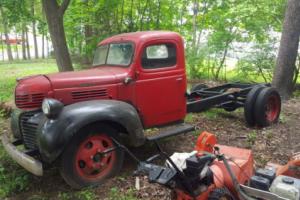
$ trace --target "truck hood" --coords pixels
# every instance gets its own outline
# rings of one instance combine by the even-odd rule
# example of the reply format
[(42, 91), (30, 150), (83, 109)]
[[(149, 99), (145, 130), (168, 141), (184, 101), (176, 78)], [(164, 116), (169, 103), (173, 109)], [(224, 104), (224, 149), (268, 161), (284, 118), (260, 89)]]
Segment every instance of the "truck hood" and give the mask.
[(53, 89), (58, 89), (78, 87), (85, 87), (101, 85), (109, 84), (118, 83), (124, 80), (125, 77), (128, 76), (129, 70), (128, 68), (116, 67), (112, 66), (110, 67), (102, 66), (96, 68), (85, 70), (69, 72), (64, 72), (46, 75), (46, 76), (49, 80), (51, 84)]

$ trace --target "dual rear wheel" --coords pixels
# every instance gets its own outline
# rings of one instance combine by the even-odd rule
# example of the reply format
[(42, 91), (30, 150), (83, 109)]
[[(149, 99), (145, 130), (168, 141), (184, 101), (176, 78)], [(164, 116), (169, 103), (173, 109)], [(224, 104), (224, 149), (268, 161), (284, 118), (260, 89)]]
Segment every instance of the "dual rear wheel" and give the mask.
[(269, 87), (259, 86), (255, 86), (248, 94), (245, 102), (244, 109), (244, 115), (248, 126), (254, 126), (265, 127), (278, 122), (281, 110), (281, 99), (279, 94), (276, 89)]

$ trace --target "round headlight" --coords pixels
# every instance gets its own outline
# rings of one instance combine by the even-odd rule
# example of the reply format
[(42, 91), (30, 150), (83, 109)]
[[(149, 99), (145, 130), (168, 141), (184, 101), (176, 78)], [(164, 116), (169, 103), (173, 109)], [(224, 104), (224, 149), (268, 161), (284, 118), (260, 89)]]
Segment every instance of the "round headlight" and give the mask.
[(42, 104), (42, 110), (45, 115), (49, 115), (50, 113), (50, 106), (49, 101), (48, 101), (45, 99)]
[(47, 98), (43, 100), (42, 106), (42, 110), (45, 115), (49, 118), (52, 119), (56, 118), (60, 113), (62, 110), (64, 105), (59, 101), (55, 99)]

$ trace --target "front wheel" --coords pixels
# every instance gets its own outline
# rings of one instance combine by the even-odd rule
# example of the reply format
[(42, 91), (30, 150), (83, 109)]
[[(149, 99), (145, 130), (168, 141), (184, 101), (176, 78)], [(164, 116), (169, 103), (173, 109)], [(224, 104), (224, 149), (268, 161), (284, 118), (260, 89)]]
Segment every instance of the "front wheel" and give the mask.
[(116, 134), (115, 130), (107, 126), (102, 126), (98, 128), (94, 128), (83, 130), (76, 134), (70, 143), (66, 148), (61, 157), (61, 162), (60, 171), (62, 176), (67, 183), (72, 187), (76, 189), (80, 189), (84, 187), (93, 186), (98, 185), (102, 183), (108, 178), (113, 176), (118, 173), (122, 166), (124, 155), (123, 151), (120, 149), (116, 149), (116, 150), (106, 154), (103, 154), (104, 151), (115, 147), (115, 145), (111, 137)]

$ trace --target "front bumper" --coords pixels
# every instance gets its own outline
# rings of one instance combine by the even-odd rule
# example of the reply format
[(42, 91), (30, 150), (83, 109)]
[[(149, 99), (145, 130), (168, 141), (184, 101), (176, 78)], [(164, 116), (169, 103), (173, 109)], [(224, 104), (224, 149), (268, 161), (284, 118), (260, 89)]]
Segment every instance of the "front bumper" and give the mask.
[(17, 149), (17, 148), (14, 144), (10, 142), (7, 136), (8, 135), (3, 134), (1, 137), (2, 143), (4, 147), (7, 152), (12, 158), (14, 160), (20, 165), (27, 170), (33, 174), (38, 176), (42, 176), (43, 174), (43, 167), (41, 162), (33, 157)]

